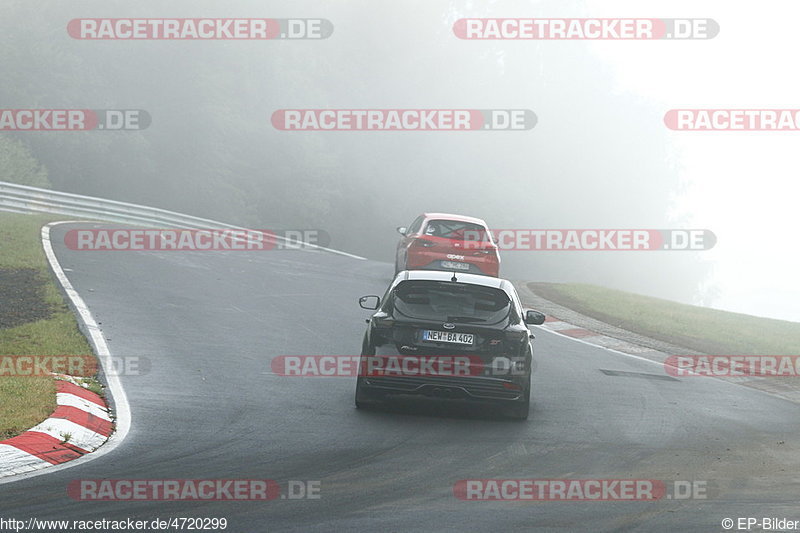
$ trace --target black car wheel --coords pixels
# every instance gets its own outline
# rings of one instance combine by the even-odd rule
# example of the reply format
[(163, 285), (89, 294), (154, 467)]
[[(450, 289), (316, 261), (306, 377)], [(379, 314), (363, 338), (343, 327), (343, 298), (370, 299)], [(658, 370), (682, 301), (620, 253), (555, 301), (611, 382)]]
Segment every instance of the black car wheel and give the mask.
[(362, 383), (363, 378), (357, 378), (355, 398), (355, 406), (359, 409), (367, 409), (375, 406), (381, 403), (380, 399), (373, 393), (367, 391)]
[(530, 399), (530, 387), (528, 387), (521, 399), (516, 401), (509, 409), (508, 414), (512, 419), (520, 421), (528, 420), (527, 419), (529, 415)]
[[(528, 374), (527, 385), (520, 399), (518, 400), (509, 408), (508, 415), (512, 418), (519, 421), (527, 420), (529, 414), (530, 402), (530, 380), (531, 376)], [(526, 352), (526, 364), (528, 368), (532, 368), (532, 350), (530, 346)]]
[[(356, 381), (355, 404), (356, 408), (362, 409), (374, 406), (380, 403), (380, 397), (372, 391), (367, 390), (363, 384), (364, 377), (358, 376)], [(366, 334), (362, 343), (362, 348), (361, 355), (366, 356), (375, 355), (375, 349), (369, 344)]]

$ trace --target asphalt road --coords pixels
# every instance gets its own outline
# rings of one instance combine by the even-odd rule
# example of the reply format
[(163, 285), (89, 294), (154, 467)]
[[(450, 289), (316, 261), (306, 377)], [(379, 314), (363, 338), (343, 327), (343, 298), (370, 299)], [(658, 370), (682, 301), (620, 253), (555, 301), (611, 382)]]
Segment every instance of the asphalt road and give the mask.
[[(722, 531), (720, 521), (727, 517), (774, 517), (800, 520), (797, 405), (754, 390), (709, 378), (666, 380), (658, 365), (586, 345), (534, 327), (536, 368), (533, 380), (531, 417), (524, 423), (501, 419), (495, 413), (420, 401), (382, 411), (359, 411), (353, 406), (353, 378), (286, 378), (270, 373), (270, 360), (277, 355), (358, 354), (368, 312), (358, 307), (357, 296), (384, 292), (393, 269), (387, 264), (307, 251), (233, 252), (75, 252), (63, 247), (64, 225), (52, 231), (57, 257), (104, 331), (113, 355), (148, 357), (152, 366), (145, 376), (121, 376), (132, 410), (132, 428), (126, 439), (113, 452), (72, 468), (0, 486), (0, 518), (69, 520), (176, 517), (227, 517), (230, 531), (632, 531)], [(229, 479), (320, 480), (321, 499), (253, 502), (81, 502), (70, 499), (65, 489), (72, 479)], [(707, 484), (707, 499), (665, 499), (654, 502), (515, 502), (461, 501), (452, 494), (457, 480), (486, 478), (699, 480)], [(646, 375), (608, 375), (600, 370), (632, 372)]]

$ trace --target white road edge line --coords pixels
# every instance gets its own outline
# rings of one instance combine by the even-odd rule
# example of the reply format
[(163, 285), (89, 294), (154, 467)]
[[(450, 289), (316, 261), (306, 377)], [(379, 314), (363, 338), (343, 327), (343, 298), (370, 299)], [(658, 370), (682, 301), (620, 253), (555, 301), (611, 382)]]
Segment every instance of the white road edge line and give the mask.
[(110, 352), (100, 329), (84, 301), (71, 284), (65, 274), (54, 253), (50, 238), (50, 230), (53, 226), (83, 221), (62, 221), (50, 223), (42, 227), (41, 232), (42, 245), (48, 261), (53, 272), (78, 314), (89, 335), (89, 340), (103, 368), (108, 385), (107, 390), (112, 397), (115, 417), (115, 430), (106, 442), (95, 451), (68, 462), (34, 471), (4, 478), (0, 478), (0, 485), (55, 472), (83, 464), (109, 453), (122, 443), (129, 432), (131, 425), (131, 412), (127, 397), (118, 376), (113, 371)]
[[(659, 362), (654, 360), (620, 351), (615, 349), (594, 344), (578, 338), (563, 334), (558, 331), (538, 326), (542, 330), (556, 335), (565, 338), (619, 355), (654, 364), (663, 368), (666, 366), (675, 367), (671, 365), (667, 365), (663, 362)], [(688, 371), (694, 376), (710, 378), (722, 383), (725, 383), (732, 386), (745, 387), (749, 390), (763, 393), (771, 397), (796, 404), (794, 401), (780, 395), (780, 394), (754, 387), (750, 387), (743, 383), (729, 381), (721, 377), (713, 376), (703, 376), (693, 371)], [(683, 376), (687, 378), (692, 376)]]

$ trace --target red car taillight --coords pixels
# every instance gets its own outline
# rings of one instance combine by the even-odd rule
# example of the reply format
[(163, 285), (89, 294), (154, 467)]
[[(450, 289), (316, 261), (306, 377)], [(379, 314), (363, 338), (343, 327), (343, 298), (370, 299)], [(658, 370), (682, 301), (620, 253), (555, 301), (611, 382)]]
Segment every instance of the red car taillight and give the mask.
[(434, 242), (422, 239), (417, 239), (413, 241), (412, 246), (429, 248), (435, 246)]
[(488, 247), (483, 247), (475, 249), (474, 247), (472, 250), (472, 254), (477, 256), (478, 255), (493, 255), (497, 253), (497, 248), (493, 246), (486, 246)]

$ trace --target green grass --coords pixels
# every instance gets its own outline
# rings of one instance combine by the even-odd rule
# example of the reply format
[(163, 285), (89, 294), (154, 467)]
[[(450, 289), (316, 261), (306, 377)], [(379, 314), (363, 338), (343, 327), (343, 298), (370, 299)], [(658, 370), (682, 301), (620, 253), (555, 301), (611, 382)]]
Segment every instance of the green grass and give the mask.
[(583, 314), (636, 333), (708, 354), (735, 355), (800, 355), (800, 323), (758, 317), (677, 303), (666, 300), (584, 284), (566, 284), (528, 283), (529, 288), (537, 294), (549, 300)]
[[(53, 314), (48, 318), (5, 329), (0, 329), (0, 355), (91, 355), (92, 351), (84, 336), (78, 329), (76, 318), (67, 306), (49, 271), (41, 243), (40, 234), (41, 227), (48, 222), (59, 219), (54, 217), (0, 213), (0, 269), (30, 268), (38, 270), (45, 283), (42, 295), (44, 302), (52, 308)], [(55, 409), (55, 381), (48, 377), (0, 377), (0, 439), (16, 435), (46, 419)], [(100, 390), (99, 384), (93, 379), (91, 390)]]

